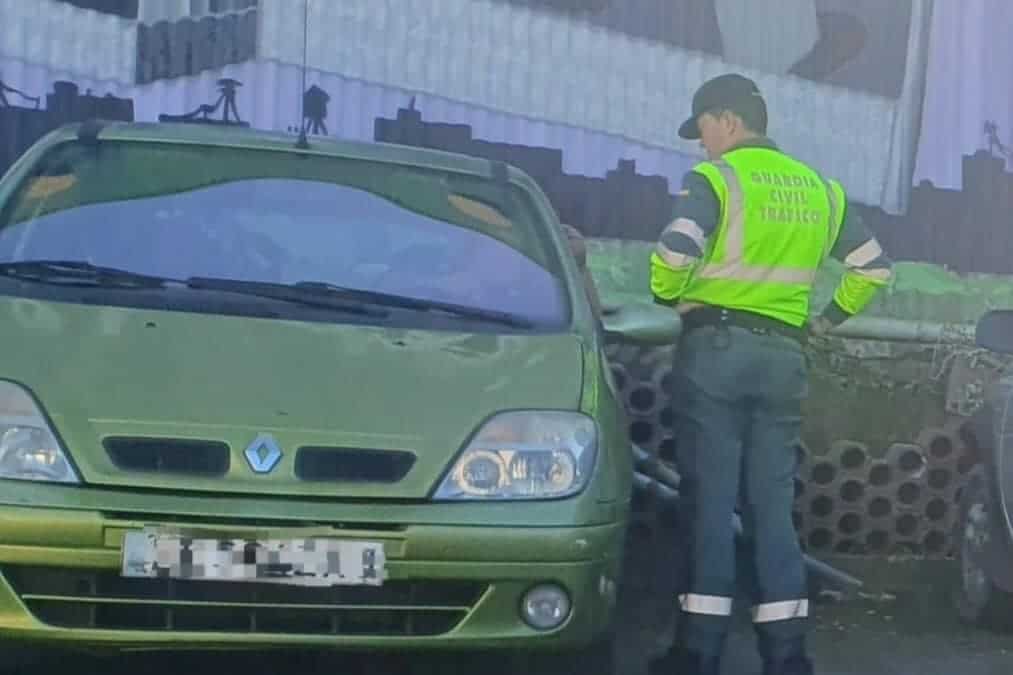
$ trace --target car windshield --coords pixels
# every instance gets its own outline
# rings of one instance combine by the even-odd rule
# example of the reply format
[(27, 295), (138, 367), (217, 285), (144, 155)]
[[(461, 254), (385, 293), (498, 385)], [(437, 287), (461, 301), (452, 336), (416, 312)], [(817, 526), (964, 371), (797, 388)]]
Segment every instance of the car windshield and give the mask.
[(93, 153), (76, 144), (60, 147), (20, 189), (0, 226), (0, 265), (24, 261), (76, 262), (175, 280), (208, 278), (265, 284), (318, 284), (435, 302), (516, 316), (532, 324), (559, 326), (570, 317), (563, 277), (544, 222), (521, 188), (489, 179), (392, 164), (317, 156), (308, 157), (282, 151), (217, 148), (209, 154), (206, 147), (110, 141)]

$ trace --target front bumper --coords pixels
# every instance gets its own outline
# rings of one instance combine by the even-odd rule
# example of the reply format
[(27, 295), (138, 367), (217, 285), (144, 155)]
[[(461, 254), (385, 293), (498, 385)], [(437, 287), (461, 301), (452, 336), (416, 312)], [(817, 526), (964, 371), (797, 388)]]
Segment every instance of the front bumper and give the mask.
[[(100, 511), (46, 507), (0, 506), (0, 640), (87, 648), (138, 649), (308, 647), (360, 649), (418, 648), (423, 649), (556, 648), (579, 647), (607, 628), (614, 607), (625, 529), (622, 521), (586, 527), (504, 527), (412, 524), (340, 529), (333, 526), (300, 527), (224, 518), (132, 517)], [(206, 581), (186, 582), (120, 578), (122, 540), (126, 532), (160, 524), (195, 532), (240, 537), (334, 536), (357, 539), (383, 540), (389, 578), (381, 589), (358, 587), (330, 589)], [(565, 623), (554, 631), (540, 632), (528, 627), (520, 618), (521, 598), (533, 585), (554, 582), (568, 590), (573, 610)]]

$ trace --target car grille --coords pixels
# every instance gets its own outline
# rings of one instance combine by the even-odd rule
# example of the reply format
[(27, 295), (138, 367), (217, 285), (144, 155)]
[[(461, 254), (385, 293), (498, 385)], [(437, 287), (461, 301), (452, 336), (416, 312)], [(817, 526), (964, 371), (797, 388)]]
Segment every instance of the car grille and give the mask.
[(325, 481), (394, 483), (403, 479), (415, 462), (415, 454), (402, 451), (387, 451), (346, 448), (304, 447), (299, 449), (296, 459), (295, 472), (300, 479), (308, 481)]
[(103, 444), (112, 462), (122, 471), (166, 473), (181, 475), (208, 476), (224, 476), (230, 467), (230, 448), (226, 443), (197, 440), (138, 438), (117, 438), (105, 438)]
[(0, 570), (30, 611), (40, 621), (56, 627), (148, 631), (214, 632), (351, 636), (435, 636), (454, 630), (487, 588), (481, 583), (449, 580), (392, 580), (379, 587), (345, 587), (315, 588), (252, 583), (121, 578), (116, 572), (37, 567), (7, 566)]
[[(103, 441), (107, 454), (118, 469), (126, 472), (170, 474), (203, 477), (223, 477), (228, 473), (230, 465), (230, 448), (226, 443), (207, 440), (109, 437)], [(414, 465), (416, 457), (412, 452), (370, 449), (308, 446), (299, 448), (295, 462), (295, 474), (300, 480), (312, 482), (395, 483), (404, 478)]]

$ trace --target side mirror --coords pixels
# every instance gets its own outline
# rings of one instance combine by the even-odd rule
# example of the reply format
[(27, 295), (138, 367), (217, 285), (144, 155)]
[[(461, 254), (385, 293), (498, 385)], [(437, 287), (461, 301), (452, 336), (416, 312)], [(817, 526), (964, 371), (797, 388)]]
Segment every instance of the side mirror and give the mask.
[(981, 347), (996, 352), (1008, 354), (1013, 354), (1013, 310), (991, 310), (982, 316), (979, 320), (976, 327), (976, 342)]
[(679, 313), (672, 308), (652, 303), (631, 303), (620, 306), (603, 308), (601, 318), (605, 333), (609, 337), (623, 342), (634, 343), (646, 346), (665, 346), (674, 345), (681, 334), (682, 322)]

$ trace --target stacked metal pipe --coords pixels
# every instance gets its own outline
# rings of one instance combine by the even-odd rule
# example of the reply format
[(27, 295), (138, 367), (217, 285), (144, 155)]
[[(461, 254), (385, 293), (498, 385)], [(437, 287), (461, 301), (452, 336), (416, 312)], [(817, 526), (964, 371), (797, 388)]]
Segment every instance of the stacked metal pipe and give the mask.
[(894, 542), (895, 522), (894, 524), (896, 510), (890, 491), (894, 471), (888, 462), (880, 460), (870, 460), (866, 473), (866, 498), (864, 502), (864, 509), (867, 527), (864, 537), (865, 551), (871, 554), (881, 554), (891, 549)]
[[(681, 480), (677, 472), (643, 449), (633, 445), (632, 449), (635, 469), (634, 489), (636, 493), (654, 502), (660, 502), (671, 515), (678, 510), (680, 499), (679, 487)], [(804, 555), (805, 564), (811, 579), (819, 586), (830, 586), (849, 595), (858, 592), (863, 585), (862, 581), (812, 557)], [(736, 513), (731, 520), (737, 538), (744, 535), (741, 519)]]
[(674, 462), (674, 443), (672, 439), (673, 418), (671, 400), (671, 374), (675, 348), (644, 348), (627, 345), (613, 344), (608, 347), (607, 354), (618, 393), (625, 405), (629, 419), (629, 434), (632, 441), (645, 450), (670, 462)]
[(827, 454), (820, 456), (808, 455), (808, 459), (801, 465), (801, 478), (807, 482), (801, 506), (804, 526), (802, 534), (806, 547), (814, 551), (844, 553), (856, 553), (861, 550), (866, 533), (867, 518), (865, 504), (867, 485), (864, 473), (869, 462), (869, 452), (867, 447), (859, 443), (844, 441), (833, 445)]
[(826, 454), (808, 457), (801, 476), (808, 482), (798, 508), (803, 514), (802, 539), (811, 551), (875, 555), (908, 553), (939, 557), (952, 554), (954, 528), (960, 492), (969, 465), (968, 450), (960, 434), (961, 420), (945, 428), (927, 430), (913, 443), (893, 443), (878, 458), (862, 443), (844, 441), (836, 442)]
[(894, 506), (891, 552), (898, 553), (922, 553), (922, 543), (927, 534), (927, 525), (923, 516), (927, 499), (927, 492), (925, 488), (925, 477), (927, 473), (927, 462), (923, 448), (913, 444), (897, 443), (890, 446), (886, 452), (885, 461), (890, 467), (893, 479), (889, 485), (887, 493), (892, 498)]
[(952, 538), (959, 511), (958, 505), (961, 491), (966, 481), (966, 476), (974, 462), (972, 449), (968, 447), (963, 429), (966, 425), (963, 420), (957, 420), (942, 428), (925, 430), (919, 437), (919, 445), (925, 448), (928, 466), (925, 482), (927, 497), (924, 513), (928, 530), (923, 541), (924, 552), (930, 556), (951, 555), (956, 545)]
[[(827, 448), (801, 448), (794, 517), (802, 545), (811, 552), (880, 555), (911, 553), (935, 557), (951, 555), (957, 506), (966, 476), (976, 460), (975, 450), (963, 431), (967, 420), (958, 418), (938, 428), (925, 429), (917, 438), (874, 448), (855, 440), (837, 440)], [(607, 349), (614, 381), (628, 412), (630, 439), (652, 457), (672, 467), (676, 463), (672, 398), (673, 349), (614, 344)]]

